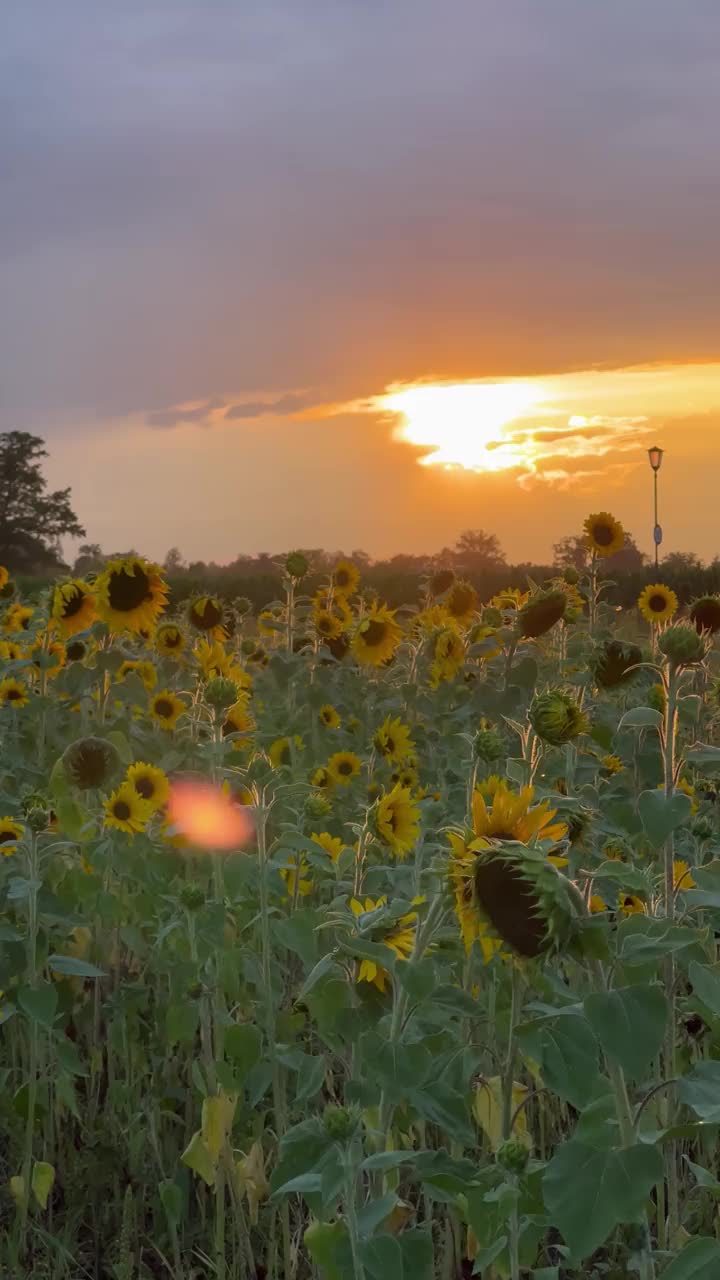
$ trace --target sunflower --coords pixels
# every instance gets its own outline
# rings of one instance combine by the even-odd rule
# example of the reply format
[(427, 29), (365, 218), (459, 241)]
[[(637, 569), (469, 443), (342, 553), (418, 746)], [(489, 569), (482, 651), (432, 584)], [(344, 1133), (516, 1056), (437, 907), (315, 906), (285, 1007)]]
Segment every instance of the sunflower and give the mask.
[(67, 644), (65, 650), (67, 662), (74, 662), (83, 661), (89, 652), (88, 646), (82, 640), (76, 639), (71, 639)]
[(414, 792), (418, 787), (419, 780), (417, 771), (414, 765), (407, 763), (392, 773), (391, 778), (394, 785), (396, 784), (403, 788)]
[(624, 763), (621, 758), (614, 754), (610, 754), (603, 757), (600, 762), (603, 769), (608, 775), (613, 776), (623, 771), (625, 767)]
[(317, 833), (313, 832), (310, 837), (330, 858), (333, 863), (337, 863), (338, 859), (346, 846), (340, 837), (334, 837), (330, 833), (326, 832)]
[(321, 609), (315, 611), (314, 618), (314, 625), (319, 636), (327, 640), (337, 639), (343, 634), (343, 623), (341, 619), (326, 609)]
[(708, 633), (713, 634), (720, 629), (720, 596), (706, 595), (694, 601), (690, 607), (690, 618), (699, 633)]
[(512, 792), (505, 781), (492, 775), (475, 789), (472, 804), (472, 831), (462, 834), (450, 832), (450, 878), (455, 898), (456, 912), (467, 952), (476, 938), (480, 942), (486, 961), (499, 949), (500, 943), (491, 937), (484, 914), (480, 911), (475, 889), (475, 874), (479, 855), (491, 848), (490, 841), (512, 841), (527, 845), (537, 839), (548, 840), (556, 844), (567, 835), (567, 827), (561, 823), (553, 823), (555, 812), (546, 801), (533, 806), (534, 788), (528, 785), (516, 793)]
[(0, 705), (7, 705), (16, 708), (24, 707), (28, 703), (29, 697), (29, 692), (27, 686), (22, 682), (12, 677), (6, 677), (0, 683)]
[(338, 729), (341, 725), (341, 717), (335, 708), (329, 704), (324, 704), (319, 711), (319, 719), (322, 725), (330, 729)]
[(529, 599), (529, 592), (522, 592), (517, 588), (508, 587), (502, 590), (492, 597), (490, 601), (491, 608), (495, 609), (504, 615), (512, 615), (518, 612), (526, 603)]
[(353, 594), (357, 589), (360, 579), (360, 574), (354, 563), (346, 560), (339, 560), (332, 571), (332, 584), (336, 592), (343, 597)]
[(232, 680), (241, 690), (248, 690), (252, 688), (252, 678), (242, 665), (238, 662), (235, 655), (226, 651), (222, 643), (217, 638), (210, 641), (202, 638), (193, 649), (193, 655), (198, 663), (205, 680), (209, 681), (216, 678), (222, 677)]
[(689, 864), (685, 861), (677, 859), (673, 863), (673, 882), (675, 891), (683, 891), (691, 889), (695, 887), (695, 883), (690, 870)]
[(273, 742), (268, 751), (268, 756), (273, 767), (278, 768), (292, 765), (294, 753), (304, 750), (304, 741), (296, 734), (294, 737), (283, 737)]
[(618, 905), (621, 912), (624, 916), (636, 914), (642, 914), (646, 912), (646, 905), (643, 899), (636, 895), (628, 894), (619, 894)]
[(675, 592), (661, 584), (654, 584), (645, 587), (638, 599), (638, 607), (645, 620), (651, 624), (658, 625), (670, 620), (678, 609), (678, 599)]
[(257, 621), (257, 629), (260, 635), (266, 638), (275, 638), (278, 634), (278, 623), (281, 623), (281, 611), (278, 609), (264, 609), (258, 614)]
[(559, 589), (545, 591), (536, 591), (518, 611), (517, 622), (520, 633), (524, 638), (536, 639), (550, 631), (557, 623), (565, 617), (568, 601), (566, 591)]
[(0, 591), (6, 586), (9, 580), (9, 573), (6, 567), (0, 564)]
[(39, 673), (45, 672), (46, 678), (54, 678), (60, 673), (65, 664), (66, 656), (66, 649), (64, 644), (58, 640), (47, 642), (46, 635), (40, 634), (35, 641), (26, 651), (27, 658), (31, 660), (34, 670)]
[(434, 572), (428, 583), (428, 592), (431, 597), (436, 597), (442, 595), (450, 589), (454, 583), (456, 578), (454, 570), (450, 568), (440, 568)]
[(185, 635), (179, 626), (173, 623), (168, 622), (162, 624), (156, 629), (154, 637), (154, 646), (158, 653), (165, 657), (178, 657), (184, 650), (186, 646)]
[(188, 620), (193, 628), (202, 632), (211, 632), (219, 637), (222, 633), (223, 613), (223, 606), (219, 599), (213, 596), (204, 595), (193, 598), (188, 608)]
[(170, 785), (167, 776), (162, 769), (148, 763), (138, 762), (129, 767), (127, 773), (127, 783), (131, 785), (141, 800), (147, 803), (153, 813), (162, 808), (167, 804), (170, 794)]
[(375, 817), (377, 833), (382, 842), (388, 846), (396, 857), (403, 858), (411, 851), (417, 840), (419, 834), (420, 810), (413, 801), (411, 791), (396, 784), (391, 791), (383, 795), (378, 802)]
[(3, 619), (2, 630), (7, 634), (15, 634), (29, 629), (29, 623), (33, 616), (34, 612), (32, 608), (18, 604), (13, 604), (7, 610)]
[(373, 604), (370, 610), (360, 621), (352, 641), (352, 650), (360, 665), (381, 666), (393, 657), (402, 639), (402, 629), (395, 620), (395, 612), (384, 605)]
[(23, 833), (23, 827), (11, 818), (6, 816), (0, 819), (0, 852), (3, 856), (8, 857), (16, 853), (17, 849), (17, 844)]
[(173, 731), (179, 719), (186, 709), (186, 705), (173, 691), (165, 689), (158, 692), (151, 698), (149, 710), (151, 718), (162, 728), (169, 731)]
[(286, 885), (289, 898), (295, 899), (296, 895), (304, 897), (312, 893), (313, 885), (312, 881), (309, 877), (310, 869), (309, 864), (305, 858), (300, 856), (291, 854), (287, 860), (286, 866), (280, 869), (280, 875)]
[(7, 662), (12, 662), (21, 660), (24, 656), (24, 651), (23, 646), (14, 641), (0, 641), (0, 660)]
[[(408, 960), (414, 949), (416, 928), (418, 916), (417, 912), (409, 912), (399, 918), (390, 930), (377, 939), (385, 946), (400, 960)], [(357, 982), (370, 982), (381, 992), (385, 992), (389, 974), (385, 969), (374, 960), (362, 959), (358, 971)], [(350, 909), (356, 918), (377, 910), (386, 905), (387, 898), (383, 897), (376, 900), (365, 898), (364, 902), (354, 898), (350, 900)], [(415, 898), (412, 905), (419, 905), (424, 899)]]
[(468, 637), (469, 643), (473, 646), (482, 646), (480, 653), (472, 653), (471, 656), (481, 662), (486, 662), (499, 655), (502, 651), (502, 647), (495, 643), (497, 636), (497, 628), (480, 623), (472, 628)]
[(334, 779), (326, 767), (320, 766), (311, 774), (310, 781), (311, 786), (320, 790), (327, 789), (331, 789), (334, 785)]
[(451, 618), (458, 623), (469, 622), (478, 611), (479, 601), (477, 592), (471, 583), (458, 578), (453, 584), (444, 601), (444, 607)]
[(388, 763), (402, 763), (415, 755), (415, 744), (411, 736), (410, 728), (401, 721), (399, 717), (393, 718), (388, 716), (374, 735), (373, 743), (375, 747)]
[(94, 789), (108, 786), (113, 780), (120, 767), (120, 758), (117, 748), (110, 740), (90, 735), (76, 740), (67, 746), (61, 758), (64, 776), (75, 786), (81, 789)]
[(79, 578), (69, 580), (56, 584), (52, 591), (50, 617), (59, 630), (62, 636), (66, 638), (86, 629), (94, 622), (97, 615), (93, 588), (86, 582)]
[(152, 628), (165, 607), (168, 588), (163, 579), (160, 567), (137, 556), (129, 556), (108, 561), (104, 569), (94, 582), (98, 614), (113, 633), (127, 630), (136, 633)]
[(246, 735), (244, 738), (235, 740), (234, 748), (240, 750), (247, 745), (247, 736), (253, 733), (256, 727), (255, 720), (249, 708), (249, 699), (243, 695), (227, 708), (222, 728), (222, 736), (226, 737), (232, 734), (241, 734)]
[(152, 662), (137, 660), (124, 660), (118, 669), (117, 678), (120, 682), (130, 674), (136, 674), (142, 682), (145, 690), (151, 693), (157, 683), (157, 672)]
[(625, 539), (625, 533), (621, 524), (609, 512), (600, 512), (589, 515), (584, 522), (585, 544), (594, 555), (603, 558), (613, 555), (624, 547)]
[(116, 829), (132, 835), (143, 830), (153, 813), (151, 805), (141, 797), (130, 782), (126, 781), (114, 791), (106, 802), (104, 823), (106, 827)]
[(591, 667), (598, 685), (603, 688), (614, 688), (632, 681), (638, 674), (637, 668), (644, 658), (639, 647), (629, 642), (616, 639), (609, 639), (602, 642), (591, 656)]
[(440, 683), (454, 679), (462, 668), (465, 660), (465, 645), (462, 637), (454, 627), (450, 626), (439, 631), (432, 642), (432, 649), (433, 659), (430, 670), (430, 683), (432, 688), (437, 688)]
[(349, 785), (353, 777), (357, 776), (361, 770), (361, 760), (352, 752), (339, 751), (333, 754), (327, 762), (327, 771), (334, 783), (341, 785)]

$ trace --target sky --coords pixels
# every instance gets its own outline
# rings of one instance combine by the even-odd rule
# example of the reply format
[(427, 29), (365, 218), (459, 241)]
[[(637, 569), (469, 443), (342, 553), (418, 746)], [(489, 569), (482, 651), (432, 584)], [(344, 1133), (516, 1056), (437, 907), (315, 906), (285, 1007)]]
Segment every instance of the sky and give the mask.
[(720, 172), (715, 153), (720, 104), (720, 5), (705, 0), (318, 0), (32, 0), (2, 9), (0, 34), (0, 430), (31, 430), (48, 440), (50, 483), (68, 485), (89, 539), (108, 551), (133, 546), (158, 559), (174, 544), (188, 557), (230, 561), (237, 553), (320, 545), (381, 555), (438, 550), (470, 527), (495, 531), (511, 560), (541, 559), (592, 510), (611, 509), (648, 551), (652, 533), (652, 477), (644, 450), (658, 442), (666, 451), (659, 482), (665, 549), (717, 554), (717, 476), (720, 463)]

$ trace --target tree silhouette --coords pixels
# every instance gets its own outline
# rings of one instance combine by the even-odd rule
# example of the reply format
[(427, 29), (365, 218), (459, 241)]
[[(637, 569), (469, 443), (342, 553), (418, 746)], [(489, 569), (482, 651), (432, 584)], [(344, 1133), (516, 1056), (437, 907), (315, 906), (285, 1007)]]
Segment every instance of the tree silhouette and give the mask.
[(47, 493), (47, 482), (41, 471), (41, 460), (48, 456), (42, 439), (26, 432), (13, 431), (0, 434), (0, 562), (12, 570), (28, 571), (48, 569), (61, 563), (60, 538), (64, 535), (80, 537), (85, 533), (70, 505), (70, 488)]
[(460, 535), (451, 554), (457, 566), (467, 570), (480, 571), (502, 566), (507, 562), (497, 536), (480, 529), (463, 531)]

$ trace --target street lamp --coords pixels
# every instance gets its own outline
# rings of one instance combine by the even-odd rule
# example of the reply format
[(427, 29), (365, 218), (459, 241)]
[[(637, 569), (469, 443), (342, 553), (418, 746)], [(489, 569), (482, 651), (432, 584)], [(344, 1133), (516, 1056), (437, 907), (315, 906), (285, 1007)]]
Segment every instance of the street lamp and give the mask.
[(658, 474), (662, 461), (664, 452), (663, 449), (657, 446), (653, 446), (648, 451), (649, 461), (654, 474), (654, 529), (653, 534), (655, 549), (655, 566), (658, 567), (659, 559), (659, 549), (663, 536), (661, 527), (658, 522)]

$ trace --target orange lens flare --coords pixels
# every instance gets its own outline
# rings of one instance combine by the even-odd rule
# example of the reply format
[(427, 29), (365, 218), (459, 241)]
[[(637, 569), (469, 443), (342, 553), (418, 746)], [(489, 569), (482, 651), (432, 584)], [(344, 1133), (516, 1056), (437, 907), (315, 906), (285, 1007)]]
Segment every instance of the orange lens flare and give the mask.
[(168, 808), (168, 819), (171, 826), (194, 846), (212, 851), (229, 851), (237, 849), (249, 841), (253, 833), (253, 824), (247, 810), (236, 803), (226, 792), (211, 783), (188, 782), (173, 783)]

